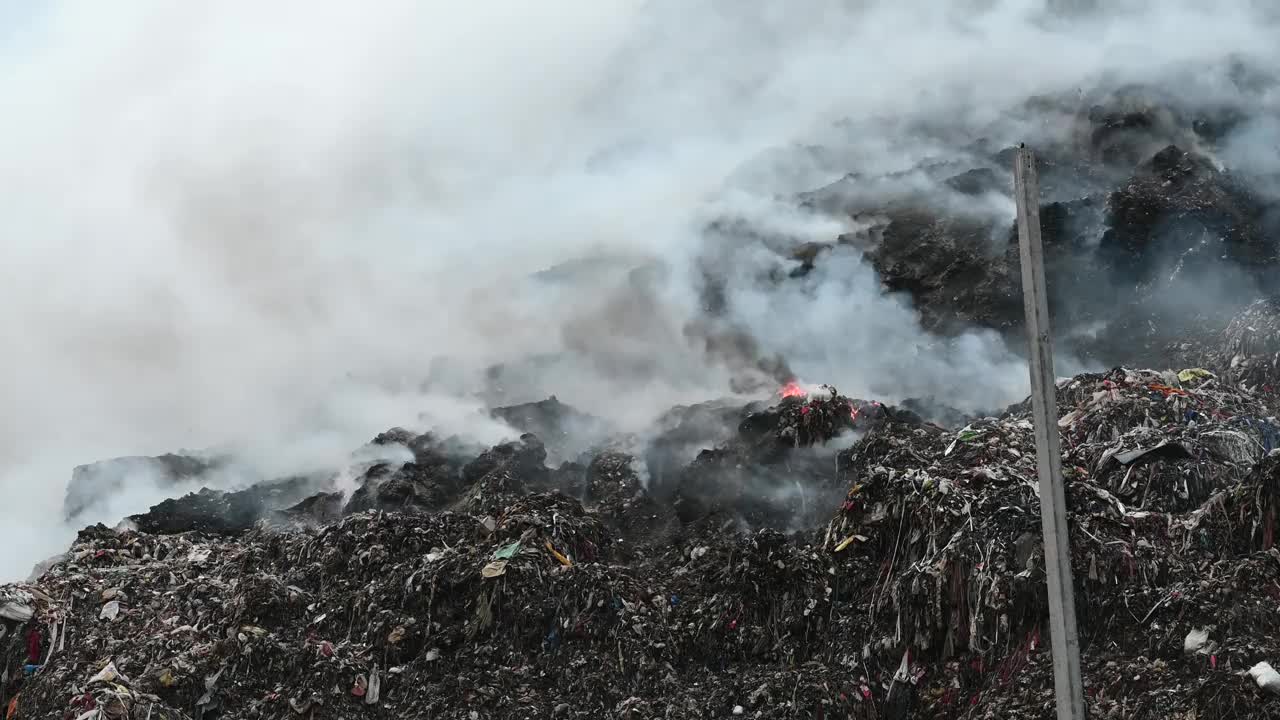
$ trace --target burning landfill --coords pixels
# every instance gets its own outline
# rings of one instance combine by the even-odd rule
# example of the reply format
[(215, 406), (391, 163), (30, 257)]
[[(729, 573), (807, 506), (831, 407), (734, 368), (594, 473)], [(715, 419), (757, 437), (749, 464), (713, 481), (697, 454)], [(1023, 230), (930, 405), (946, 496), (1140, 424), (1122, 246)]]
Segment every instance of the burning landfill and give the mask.
[[(908, 410), (788, 386), (773, 407), (743, 408), (733, 437), (677, 470), (640, 481), (636, 457), (613, 447), (548, 469), (546, 446), (531, 433), (468, 458), (439, 437), (391, 430), (372, 441), (409, 447), (411, 463), (369, 467), (356, 494), (323, 493), (298, 500), (293, 480), (234, 493), (201, 492), (159, 504), (123, 529), (90, 526), (31, 582), (7, 587), (0, 608), (5, 623), (6, 699), (21, 717), (706, 717), (1049, 717), (1053, 703), (1032, 424), (1025, 404), (947, 430)], [(1058, 394), (1088, 701), (1094, 717), (1261, 717), (1280, 708), (1269, 659), (1280, 658), (1280, 551), (1274, 534), (1280, 490), (1280, 432), (1266, 368), (1276, 368), (1280, 317), (1261, 304), (1227, 330), (1213, 349), (1223, 364), (1170, 371), (1118, 369), (1060, 380)], [(665, 437), (677, 438), (706, 407), (673, 410)], [(502, 411), (509, 415), (564, 414), (569, 408), (550, 402)], [(798, 483), (813, 494), (759, 493), (763, 477), (776, 492)], [(822, 445), (847, 434), (853, 439), (843, 450), (823, 452)]]
[[(357, 453), (356, 474), (288, 477), (229, 490), (183, 491), (116, 526), (84, 526), (67, 552), (42, 562), (28, 581), (0, 587), (0, 698), (10, 717), (87, 719), (344, 718), (1049, 718), (1055, 712), (1035, 448), (1029, 402), (981, 412), (958, 400), (967, 381), (942, 377), (932, 398), (855, 398), (801, 376), (733, 330), (700, 335), (714, 355), (773, 378), (781, 387), (672, 408), (639, 434), (561, 402), (492, 403), (488, 415), (517, 434), (486, 448), (446, 425), (426, 433), (390, 428)], [(1062, 109), (1080, 98), (1036, 98), (1018, 112), (1071, 121), (1071, 129), (1038, 145), (1046, 202), (1041, 210), (1057, 345), (1091, 371), (1058, 380), (1057, 397), (1086, 700), (1091, 717), (1202, 720), (1280, 716), (1280, 305), (1266, 292), (1280, 268), (1280, 213), (1272, 182), (1224, 167), (1218, 153), (1250, 108), (1188, 105), (1177, 98), (1132, 87), (1073, 115)], [(956, 210), (964, 199), (1010, 195), (1010, 150), (999, 142), (978, 140), (960, 163), (924, 164), (912, 172), (934, 181), (947, 202), (867, 191), (881, 179), (858, 174), (794, 198), (794, 207), (852, 221), (858, 229), (814, 247), (747, 232), (732, 218), (708, 226), (703, 290), (710, 312), (732, 328), (718, 267), (744, 248), (774, 252), (782, 270), (757, 279), (768, 288), (798, 287), (849, 257), (878, 274), (884, 293), (907, 298), (935, 343), (887, 374), (956, 351), (973, 328), (1025, 347), (1017, 246), (1010, 216), (991, 226)], [(69, 523), (141, 474), (174, 488), (204, 482), (226, 459), (180, 454), (106, 461), (74, 470), (64, 506)], [(1275, 97), (1276, 82), (1235, 67), (1231, 76), (1256, 97)], [(1198, 304), (1196, 282), (1231, 277)]]

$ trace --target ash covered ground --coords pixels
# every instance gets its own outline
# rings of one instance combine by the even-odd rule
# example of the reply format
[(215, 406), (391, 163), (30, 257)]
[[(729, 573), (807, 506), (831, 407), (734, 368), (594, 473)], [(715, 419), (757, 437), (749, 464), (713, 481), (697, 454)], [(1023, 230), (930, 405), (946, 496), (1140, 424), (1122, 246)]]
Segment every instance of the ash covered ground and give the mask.
[[(55, 327), (13, 360), (61, 373), (98, 401), (67, 404), (13, 383), (13, 407), (29, 409), (0, 445), (14, 497), (8, 531), (31, 577), (0, 587), (1, 699), (11, 717), (126, 718), (1050, 718), (1054, 713), (1040, 527), (1010, 169), (1014, 144), (1028, 141), (1041, 161), (1042, 219), (1059, 373), (1058, 404), (1087, 703), (1094, 718), (1264, 718), (1280, 713), (1280, 554), (1274, 533), (1280, 494), (1280, 171), (1274, 19), (1262, 5), (1210, 11), (1186, 1), (1155, 12), (1141, 2), (1103, 11), (1083, 3), (981, 3), (916, 30), (938, 56), (898, 71), (918, 92), (864, 78), (842, 103), (813, 105), (814, 74), (860, 66), (905, 10), (831, 3), (826, 24), (763, 12), (722, 15), (653, 3), (629, 25), (586, 17), (606, 79), (564, 113), (537, 114), (519, 82), (484, 89), (503, 101), (445, 112), (363, 96), (367, 135), (253, 134), (271, 115), (208, 131), (235, 151), (223, 167), (201, 146), (163, 147), (145, 196), (168, 214), (182, 253), (152, 227), (71, 206), (66, 229), (90, 218), (156, 242), (128, 247), (178, 273), (165, 295), (87, 283), (121, 304), (81, 311), (96, 322)], [(1071, 54), (1055, 67), (1031, 66), (999, 92), (1018, 30)], [(169, 453), (62, 464), (56, 478), (29, 482), (52, 461), (107, 446), (129, 452), (173, 440)], [(294, 160), (336, 150), (343, 180), (296, 180)], [(503, 110), (523, 110), (530, 143), (514, 169), (495, 138), (517, 126)], [(386, 239), (421, 232), (456, 241), (429, 264), (415, 245)], [(707, 60), (708, 30), (742, 53), (730, 69)], [(68, 296), (27, 292), (31, 317), (53, 318)], [(57, 526), (75, 541), (50, 558), (32, 538)], [(548, 50), (517, 43), (494, 57), (515, 67)], [(16, 210), (29, 227), (53, 228), (31, 204)], [(366, 21), (389, 32), (417, 10)], [(583, 168), (549, 156), (581, 144)], [(408, 128), (440, 130), (429, 153)], [(81, 354), (66, 362), (59, 333), (78, 339)], [(377, 245), (367, 256), (343, 244), (353, 236)], [(290, 138), (266, 154), (253, 140)], [(351, 97), (297, 90), (312, 101)], [(412, 163), (442, 160), (439, 176)], [(145, 323), (120, 311), (146, 305)], [(471, 210), (436, 213), (451, 199)]]

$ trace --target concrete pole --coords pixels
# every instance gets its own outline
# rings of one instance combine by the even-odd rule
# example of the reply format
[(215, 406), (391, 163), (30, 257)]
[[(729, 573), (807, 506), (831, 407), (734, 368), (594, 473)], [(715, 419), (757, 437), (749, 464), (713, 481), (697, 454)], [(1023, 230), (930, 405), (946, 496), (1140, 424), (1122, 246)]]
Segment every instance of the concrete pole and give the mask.
[(1023, 145), (1016, 152), (1014, 174), (1025, 315), (1030, 348), (1030, 380), (1036, 444), (1051, 635), (1058, 720), (1085, 720), (1085, 710), (1073, 589), (1073, 581), (1057, 418), (1056, 389), (1041, 236), (1038, 179), (1034, 154)]

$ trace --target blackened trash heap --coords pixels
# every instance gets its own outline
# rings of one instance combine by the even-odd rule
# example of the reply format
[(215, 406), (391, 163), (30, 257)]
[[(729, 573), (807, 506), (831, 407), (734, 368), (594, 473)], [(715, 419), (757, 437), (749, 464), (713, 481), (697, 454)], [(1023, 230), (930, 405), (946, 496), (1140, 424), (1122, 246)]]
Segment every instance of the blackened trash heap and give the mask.
[[(1052, 718), (1054, 710), (1033, 434), (1028, 405), (970, 415), (946, 406), (946, 398), (917, 398), (896, 405), (842, 396), (833, 388), (788, 384), (768, 403), (713, 402), (671, 409), (644, 445), (554, 399), (492, 411), (524, 435), (487, 449), (441, 434), (388, 430), (370, 446), (403, 450), (404, 461), (366, 466), (352, 494), (320, 478), (286, 478), (233, 492), (205, 490), (163, 502), (118, 528), (85, 527), (67, 553), (43, 563), (30, 582), (0, 587), (1, 701), (9, 717), (78, 719), (505, 718)], [(1199, 720), (1276, 717), (1280, 707), (1280, 551), (1275, 538), (1280, 492), (1280, 305), (1265, 296), (1216, 297), (1204, 306), (1169, 299), (1194, 289), (1185, 280), (1227, 267), (1255, 281), (1278, 271), (1276, 203), (1197, 153), (1213, 144), (1214, 124), (1183, 108), (1169, 113), (1131, 98), (1089, 111), (1082, 142), (1043, 147), (1041, 177), (1048, 193), (1083, 187), (1082, 198), (1055, 198), (1042, 209), (1052, 304), (1063, 343), (1108, 371), (1059, 380), (1057, 395), (1087, 704), (1091, 717)], [(800, 282), (835, 253), (856, 249), (893, 291), (907, 293), (939, 336), (978, 324), (1023, 344), (1014, 235), (980, 227), (914, 197), (870, 208), (845, 191), (868, 179), (852, 176), (798, 200), (808, 207), (859, 218), (872, 229), (787, 253), (799, 266), (767, 282)], [(163, 485), (197, 480), (222, 460), (171, 455), (76, 469), (66, 500), (70, 519), (139, 466)], [(975, 146), (976, 167), (938, 169), (950, 191), (969, 197), (1003, 188), (1009, 151)], [(1167, 141), (1145, 117), (1158, 113), (1186, 121)], [(593, 426), (585, 453), (571, 441)], [(1172, 273), (1156, 257), (1178, 257)]]
[[(822, 391), (743, 413), (735, 440), (702, 455), (663, 487), (639, 482), (631, 456), (607, 449), (579, 468), (579, 495), (561, 493), (534, 437), (495, 447), (464, 464), (450, 461), (431, 437), (388, 433), (418, 451), (414, 468), (368, 473), (366, 490), (335, 511), (323, 497), (266, 513), (243, 527), (236, 497), (207, 492), (163, 504), (134, 520), (157, 533), (90, 527), (36, 582), (6, 588), (0, 602), (5, 625), (6, 697), (23, 717), (489, 717), (1049, 717), (1052, 707), (1033, 436), (1026, 406), (947, 430), (915, 416)], [(1274, 544), (1280, 468), (1272, 395), (1226, 384), (1209, 368), (1160, 372), (1123, 369), (1062, 380), (1058, 391), (1088, 702), (1095, 717), (1263, 717), (1280, 706), (1259, 683), (1280, 656), (1280, 551)], [(746, 497), (745, 485), (707, 454), (817, 478), (807, 446), (843, 428), (862, 434), (850, 448), (824, 456), (826, 483), (842, 489), (816, 531), (786, 532), (802, 509), (795, 497)], [(181, 531), (173, 517), (201, 529)]]

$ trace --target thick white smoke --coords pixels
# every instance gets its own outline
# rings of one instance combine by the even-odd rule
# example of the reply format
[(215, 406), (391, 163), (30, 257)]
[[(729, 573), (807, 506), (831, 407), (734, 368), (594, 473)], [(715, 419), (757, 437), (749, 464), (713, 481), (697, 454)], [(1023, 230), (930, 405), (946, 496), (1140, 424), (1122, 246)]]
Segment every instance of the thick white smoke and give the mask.
[[(1275, 56), (1274, 34), (1246, 3), (1124, 2), (1069, 24), (1031, 0), (816, 0), (810, 3), (544, 0), (538, 3), (389, 0), (367, 5), (321, 1), (184, 3), (10, 0), (0, 4), (0, 91), (8, 109), (0, 123), (0, 236), (0, 327), (6, 328), (0, 435), (0, 522), (6, 547), (0, 576), (17, 576), (68, 541), (59, 506), (72, 466), (105, 457), (217, 445), (236, 448), (277, 470), (340, 464), (348, 451), (379, 430), (419, 416), (488, 437), (502, 429), (475, 419), (474, 405), (421, 382), (441, 355), (475, 371), (495, 361), (572, 347), (595, 359), (556, 363), (538, 382), (586, 409), (635, 421), (672, 402), (725, 391), (729, 375), (687, 345), (681, 329), (701, 311), (691, 273), (703, 223), (726, 205), (782, 224), (793, 237), (830, 240), (833, 224), (772, 214), (774, 196), (810, 189), (846, 172), (900, 169), (946, 145), (889, 132), (924, 116), (982, 122), (1030, 94), (1068, 90), (1105, 72), (1143, 78), (1173, 64), (1244, 52)], [(902, 378), (901, 353), (928, 342), (898, 299), (884, 298), (851, 256), (828, 268), (813, 303), (796, 294), (767, 298), (737, 286), (734, 316), (774, 349), (805, 347), (795, 360), (807, 378), (893, 394)], [(953, 358), (917, 361), (934, 386), (954, 382), (971, 393), (1015, 394), (1025, 379), (997, 341), (974, 335)], [(606, 273), (547, 285), (528, 276), (564, 261), (599, 255), (630, 267), (658, 257), (667, 263), (665, 281), (644, 290)], [(837, 150), (821, 161), (785, 149), (813, 137)], [(143, 509), (155, 496), (114, 501), (111, 512)], [(876, 132), (833, 133), (835, 122)]]

